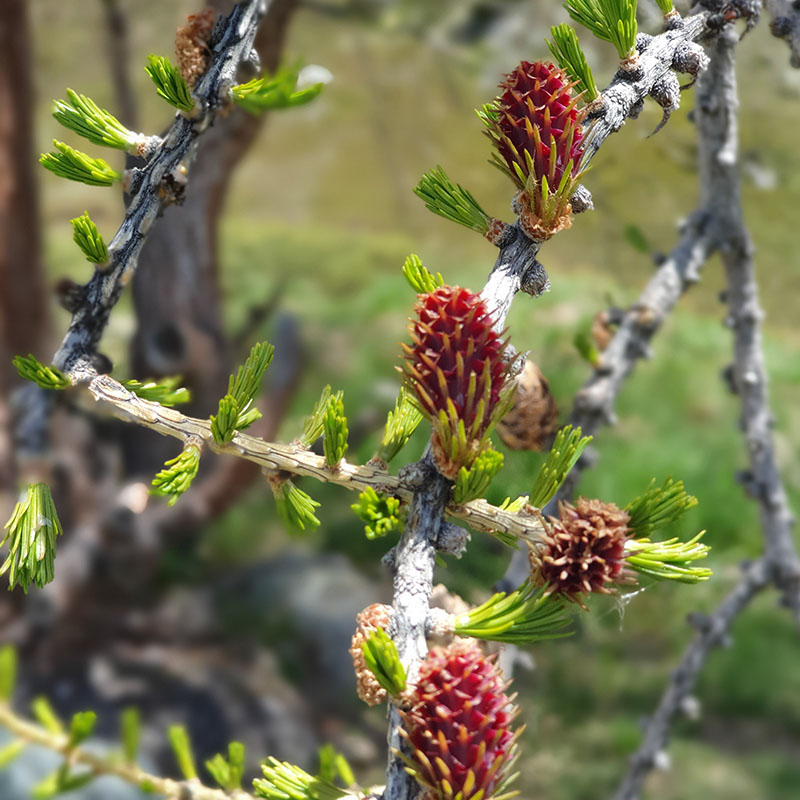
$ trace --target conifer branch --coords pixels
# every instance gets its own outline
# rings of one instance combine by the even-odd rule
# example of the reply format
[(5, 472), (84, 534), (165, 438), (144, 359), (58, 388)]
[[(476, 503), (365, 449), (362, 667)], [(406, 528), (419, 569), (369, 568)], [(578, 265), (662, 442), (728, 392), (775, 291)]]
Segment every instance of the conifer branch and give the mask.
[[(247, 459), (271, 471), (307, 476), (323, 482), (330, 482), (360, 493), (369, 487), (408, 503), (415, 494), (406, 481), (390, 474), (379, 464), (354, 465), (343, 461), (337, 470), (330, 469), (325, 458), (308, 451), (301, 443), (274, 444), (237, 431), (229, 442), (219, 443), (213, 438), (210, 421), (184, 415), (176, 409), (164, 407), (138, 397), (108, 375), (97, 375), (86, 382), (86, 388), (96, 400), (106, 402), (113, 412), (121, 418), (183, 441), (194, 436), (209, 450)], [(476, 530), (515, 537), (534, 543), (538, 542), (544, 530), (541, 521), (523, 512), (510, 512), (481, 500), (474, 500), (463, 505), (450, 504), (446, 512)]]
[(0, 726), (8, 730), (15, 740), (15, 749), (19, 752), (28, 744), (38, 745), (63, 755), (73, 767), (85, 767), (87, 771), (81, 777), (86, 781), (101, 775), (109, 775), (117, 777), (133, 786), (144, 788), (150, 792), (161, 795), (169, 800), (253, 800), (256, 795), (240, 790), (230, 793), (224, 790), (207, 787), (194, 780), (179, 781), (148, 773), (136, 764), (121, 760), (113, 753), (103, 756), (73, 744), (69, 733), (63, 730), (56, 732), (42, 725), (31, 722), (16, 714), (6, 701), (0, 701)]
[(66, 336), (54, 359), (54, 364), (65, 373), (79, 372), (88, 366), (107, 322), (110, 311), (119, 299), (122, 289), (132, 279), (147, 232), (163, 207), (171, 201), (171, 194), (165, 187), (183, 179), (194, 152), (193, 146), (199, 136), (208, 128), (208, 124), (222, 109), (220, 102), (221, 91), (234, 83), (234, 76), (240, 64), (249, 59), (258, 25), (268, 5), (259, 0), (248, 0), (237, 5), (219, 28), (219, 36), (212, 45), (208, 68), (194, 89), (197, 111), (192, 120), (178, 114), (145, 166), (131, 171), (128, 192), (132, 198), (121, 227), (108, 245), (108, 269), (94, 273), (84, 289), (82, 302), (74, 314)]

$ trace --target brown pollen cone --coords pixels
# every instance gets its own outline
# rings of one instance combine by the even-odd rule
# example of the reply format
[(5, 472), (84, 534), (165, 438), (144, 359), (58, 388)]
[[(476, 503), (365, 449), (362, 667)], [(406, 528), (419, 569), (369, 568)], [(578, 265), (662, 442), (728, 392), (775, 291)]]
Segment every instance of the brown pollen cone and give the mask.
[(547, 587), (547, 592), (560, 594), (586, 608), (579, 596), (591, 593), (613, 594), (610, 584), (636, 582), (630, 572), (625, 569), (625, 544), (627, 540), (629, 514), (612, 503), (605, 503), (596, 499), (579, 498), (574, 506), (565, 502), (559, 503), (560, 519), (550, 518), (549, 532), (545, 535), (543, 545), (531, 554), (531, 563), (535, 580)]
[(361, 645), (378, 627), (387, 631), (391, 621), (391, 607), (383, 604), (372, 604), (359, 613), (356, 618), (357, 627), (352, 639), (349, 651), (353, 661), (357, 684), (357, 691), (359, 698), (370, 706), (375, 706), (385, 701), (388, 693), (380, 685), (365, 661)]
[(503, 418), (497, 425), (497, 434), (506, 446), (514, 450), (525, 450), (540, 451), (549, 446), (551, 438), (558, 427), (558, 410), (547, 380), (534, 362), (526, 360), (523, 370), (517, 378), (518, 383), (513, 405)]

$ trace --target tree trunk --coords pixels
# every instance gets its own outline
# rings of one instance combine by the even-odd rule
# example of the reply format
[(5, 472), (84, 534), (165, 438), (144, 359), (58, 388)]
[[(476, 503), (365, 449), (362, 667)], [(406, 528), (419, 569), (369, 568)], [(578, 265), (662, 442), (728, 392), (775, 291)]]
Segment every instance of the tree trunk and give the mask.
[(3, 0), (0, 4), (0, 146), (0, 487), (13, 487), (14, 477), (8, 400), (12, 388), (20, 383), (10, 359), (15, 355), (33, 352), (46, 361), (50, 326), (47, 286), (42, 264), (35, 174), (36, 164), (33, 146), (33, 88), (31, 70), (31, 43), (26, 0)]

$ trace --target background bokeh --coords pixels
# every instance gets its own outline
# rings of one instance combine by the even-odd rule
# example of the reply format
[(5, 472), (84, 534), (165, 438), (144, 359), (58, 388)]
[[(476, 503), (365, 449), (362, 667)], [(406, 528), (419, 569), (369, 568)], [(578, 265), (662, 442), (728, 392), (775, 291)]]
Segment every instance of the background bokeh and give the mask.
[[(243, 328), (251, 306), (284, 284), (279, 305), (299, 322), (305, 356), (302, 383), (281, 426), (282, 441), (293, 438), (325, 382), (341, 389), (358, 442), (349, 458), (369, 459), (398, 386), (394, 367), (413, 297), (399, 270), (405, 256), (413, 251), (450, 282), (480, 288), (497, 252), (480, 237), (430, 214), (411, 191), (423, 171), (439, 163), (492, 213), (508, 218), (512, 184), (487, 163), (489, 144), (472, 109), (493, 96), (497, 80), (521, 58), (545, 58), (550, 25), (567, 19), (556, 1), (347, 3), (334, 1), (302, 4), (291, 24), (285, 55), (329, 68), (335, 79), (314, 104), (270, 117), (236, 174), (222, 225), (221, 262), (226, 324), (232, 333)], [(737, 579), (739, 562), (760, 553), (758, 512), (733, 479), (746, 462), (737, 422), (738, 406), (719, 377), (732, 351), (718, 296), (724, 278), (716, 258), (655, 340), (653, 359), (640, 365), (618, 401), (619, 424), (596, 437), (598, 463), (582, 480), (580, 492), (624, 504), (655, 478), (680, 477), (701, 502), (675, 533), (706, 529), (715, 578), (700, 587), (647, 586), (630, 596), (598, 600), (579, 620), (576, 638), (533, 647), (530, 669), (516, 675), (525, 732), (520, 784), (522, 796), (569, 800), (609, 797), (640, 737), (640, 721), (650, 712), (692, 631), (684, 621), (689, 610), (710, 611)], [(346, 672), (348, 656), (325, 631), (351, 628), (353, 599), (387, 600), (388, 582), (379, 562), (391, 541), (367, 541), (349, 505), (355, 498), (332, 486), (303, 485), (321, 504), (321, 528), (302, 537), (286, 535), (266, 486), (258, 483), (234, 508), (205, 529), (195, 546), (164, 553), (161, 587), (174, 593), (211, 585), (225, 649), (248, 642), (264, 649), (322, 740), (329, 737), (352, 758), (365, 782), (380, 777), (383, 711), (359, 709), (354, 689), (341, 693), (347, 676), (330, 681), (324, 670)], [(697, 195), (691, 90), (665, 129), (648, 139), (662, 112), (653, 102), (603, 147), (586, 179), (596, 207), (541, 250), (553, 289), (539, 301), (520, 295), (509, 319), (512, 341), (540, 364), (566, 417), (572, 396), (590, 371), (572, 343), (603, 307), (631, 304), (653, 270), (653, 255), (674, 246), (677, 222), (693, 209)], [(668, 769), (650, 777), (647, 797), (659, 800), (749, 800), (800, 796), (800, 647), (790, 618), (767, 592), (737, 621), (729, 647), (713, 654), (698, 686), (699, 711), (676, 724)], [(787, 49), (761, 24), (740, 46), (742, 189), (748, 224), (757, 248), (778, 454), (792, 505), (800, 509), (800, 331), (797, 324), (800, 254), (796, 244), (800, 185), (800, 72), (789, 69)], [(45, 152), (54, 136), (76, 144), (50, 117), (52, 99), (70, 87), (115, 110), (99, 1), (36, 0), (30, 4), (35, 38), (36, 149)], [(79, 186), (40, 172), (41, 215), (48, 275), (85, 281), (88, 267), (72, 243), (69, 219), (87, 210), (109, 239), (124, 210), (118, 192)], [(142, 69), (148, 52), (171, 54), (174, 29), (194, 7), (190, 2), (121, 1), (131, 30), (131, 68), (144, 131), (159, 131), (171, 118)], [(466, 555), (440, 569), (437, 578), (472, 602), (485, 598), (509, 561), (509, 551), (476, 534)], [(490, 493), (493, 502), (525, 493), (541, 455), (506, 453), (506, 467)], [(126, 375), (133, 314), (127, 298), (114, 312), (103, 344), (119, 375)], [(613, 50), (580, 33), (600, 85), (611, 76)], [(408, 459), (416, 458), (425, 440), (420, 434), (408, 448)], [(59, 310), (54, 329), (64, 331), (69, 317)], [(253, 335), (269, 338), (271, 321)], [(654, 16), (642, 8), (643, 28)]]

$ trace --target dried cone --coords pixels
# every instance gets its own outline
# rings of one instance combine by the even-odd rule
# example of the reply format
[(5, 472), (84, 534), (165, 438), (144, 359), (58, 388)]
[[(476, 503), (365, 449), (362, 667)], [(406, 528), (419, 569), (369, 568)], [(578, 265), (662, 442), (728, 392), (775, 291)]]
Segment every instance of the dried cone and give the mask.
[(458, 640), (447, 647), (433, 649), (421, 665), (418, 682), (412, 694), (410, 709), (403, 713), (405, 729), (400, 731), (410, 746), (409, 770), (425, 790), (423, 797), (427, 800), (489, 800), (512, 796), (503, 794), (520, 732), (512, 733), (511, 724), (517, 712), (506, 692), (508, 687), (492, 657), (486, 657), (473, 641)]
[(520, 190), (518, 198), (521, 225), (528, 235), (539, 242), (571, 224), (570, 199), (577, 187), (581, 172), (582, 134), (577, 106), (579, 96), (572, 96), (573, 85), (562, 70), (547, 62), (523, 62), (499, 84), (502, 94), (484, 111), (483, 118), (488, 128), (487, 132), (497, 148), (496, 164), (508, 172)]
[(488, 433), (512, 403), (515, 384), (508, 379), (508, 366), (505, 359), (507, 344), (492, 328), (492, 319), (482, 298), (465, 288), (443, 286), (428, 294), (421, 295), (415, 308), (419, 318), (409, 328), (413, 342), (411, 346), (402, 344), (406, 360), (405, 377), (421, 408), (433, 426), (433, 455), (440, 472), (449, 479), (455, 479), (461, 466), (469, 467), (477, 456), (488, 444)]
[(627, 540), (629, 514), (614, 504), (580, 497), (575, 505), (563, 502), (559, 503), (560, 519), (551, 518), (549, 532), (544, 538), (544, 546), (532, 554), (531, 560), (537, 580), (548, 587), (547, 593), (558, 593), (586, 608), (579, 596), (590, 593), (613, 593), (610, 584), (635, 582), (631, 572), (625, 569), (625, 544)]
[(505, 445), (514, 450), (527, 450), (540, 451), (549, 446), (551, 438), (558, 426), (558, 410), (547, 380), (533, 361), (526, 360), (524, 369), (517, 379), (518, 384), (513, 406), (497, 425), (497, 433)]
[(219, 13), (215, 9), (206, 8), (200, 12), (189, 15), (186, 25), (177, 29), (175, 40), (175, 47), (179, 72), (186, 81), (190, 89), (194, 87), (200, 77), (207, 69), (210, 55), (210, 51), (207, 44)]
[(601, 311), (594, 317), (591, 328), (591, 335), (597, 349), (601, 353), (605, 351), (613, 338), (614, 331), (611, 325), (609, 315), (607, 311)]
[(356, 616), (357, 627), (351, 641), (351, 646), (349, 651), (353, 661), (357, 684), (357, 691), (359, 698), (370, 706), (374, 706), (384, 702), (387, 697), (387, 692), (380, 685), (365, 661), (361, 645), (379, 627), (387, 631), (391, 620), (391, 606), (379, 604), (371, 604)]

